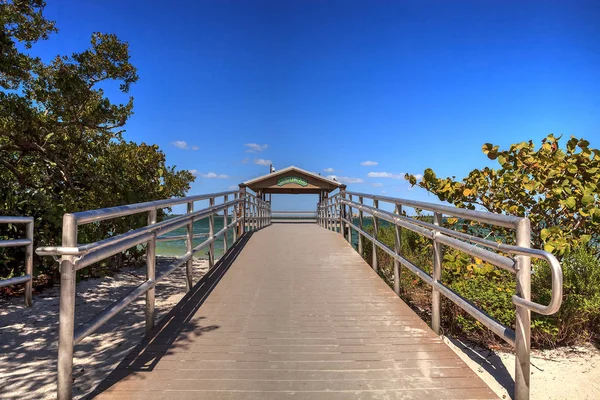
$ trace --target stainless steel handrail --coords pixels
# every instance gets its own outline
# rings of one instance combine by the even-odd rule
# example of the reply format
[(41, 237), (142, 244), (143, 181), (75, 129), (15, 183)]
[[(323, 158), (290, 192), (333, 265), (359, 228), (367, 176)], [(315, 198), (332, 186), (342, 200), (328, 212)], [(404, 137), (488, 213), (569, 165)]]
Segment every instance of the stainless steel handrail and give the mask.
[[(192, 256), (205, 248), (209, 249), (209, 269), (215, 265), (215, 241), (223, 236), (223, 253), (229, 249), (228, 232), (232, 229), (234, 244), (244, 232), (256, 230), (271, 225), (271, 204), (245, 191), (230, 191), (171, 199), (65, 214), (63, 218), (63, 238), (61, 246), (39, 247), (36, 251), (38, 255), (60, 257), (61, 289), (60, 295), (58, 377), (57, 399), (62, 400), (72, 398), (73, 347), (91, 334), (140, 296), (146, 294), (146, 331), (152, 330), (155, 322), (155, 285), (185, 263), (187, 291), (193, 287), (192, 272)], [(76, 271), (130, 248), (146, 243), (146, 257), (147, 279), (124, 297), (117, 301), (75, 330)], [(78, 226), (82, 225), (147, 212), (148, 222), (147, 226), (92, 243), (77, 244)], [(160, 276), (156, 277), (156, 241), (177, 240), (186, 239), (186, 253), (172, 261)], [(187, 204), (187, 213), (161, 222), (156, 221), (158, 210), (180, 204)], [(193, 223), (206, 217), (209, 221), (209, 234), (193, 234)], [(182, 227), (187, 227), (187, 235), (160, 236)], [(194, 202), (209, 199), (209, 207), (194, 211)], [(223, 217), (223, 228), (215, 233), (215, 217)], [(208, 238), (194, 248), (191, 241), (199, 236)], [(223, 197), (222, 203), (214, 204), (217, 197)]]
[(33, 263), (34, 227), (34, 217), (12, 216), (0, 216), (0, 224), (25, 224), (25, 238), (20, 238), (4, 240), (0, 240), (0, 248), (17, 247), (25, 247), (25, 275), (0, 280), (0, 288), (20, 284), (24, 284), (24, 291), (25, 303), (28, 308), (32, 306)]
[[(506, 341), (516, 347), (516, 362), (515, 397), (520, 400), (529, 398), (530, 374), (530, 311), (549, 316), (559, 310), (562, 300), (562, 270), (556, 257), (546, 251), (530, 248), (530, 221), (525, 218), (458, 208), (431, 203), (355, 192), (343, 191), (320, 203), (317, 208), (318, 224), (323, 227), (341, 233), (352, 244), (352, 228), (358, 233), (358, 251), (362, 253), (363, 237), (372, 242), (373, 269), (378, 269), (376, 248), (380, 248), (394, 259), (394, 290), (400, 295), (399, 277), (400, 266), (404, 266), (432, 287), (432, 328), (436, 333), (440, 333), (441, 294), (446, 297)], [(448, 246), (483, 260), (493, 265), (516, 274), (517, 278), (517, 293), (511, 297), (517, 313), (515, 330), (500, 323), (482, 310), (441, 283), (442, 245)], [(455, 217), (516, 230), (516, 245), (499, 243), (462, 232), (458, 232), (442, 226), (443, 215)], [(433, 241), (433, 274), (429, 274), (400, 254), (400, 228), (408, 229)], [(531, 301), (531, 272), (530, 261), (531, 257), (544, 260), (549, 264), (552, 277), (550, 302), (546, 306)], [(385, 220), (393, 225), (396, 231), (395, 248), (391, 249), (377, 238), (377, 219)], [(410, 207), (433, 212), (433, 224), (402, 215), (402, 206)], [(372, 236), (363, 229), (363, 218), (364, 212), (372, 216), (374, 228)], [(379, 200), (394, 205), (396, 211), (392, 212), (379, 209)], [(358, 212), (359, 226), (355, 224), (351, 214), (354, 207)], [(365, 198), (374, 201), (372, 206), (363, 204)], [(358, 203), (352, 199), (358, 197)]]

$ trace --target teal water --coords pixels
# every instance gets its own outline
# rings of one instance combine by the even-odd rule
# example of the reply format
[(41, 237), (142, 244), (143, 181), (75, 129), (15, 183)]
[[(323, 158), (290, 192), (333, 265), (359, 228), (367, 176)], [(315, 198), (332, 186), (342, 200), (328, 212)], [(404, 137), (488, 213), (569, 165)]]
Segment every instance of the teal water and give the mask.
[[(157, 255), (171, 257), (184, 255), (186, 251), (186, 244), (185, 240), (174, 240), (176, 241), (160, 242), (157, 243)], [(195, 222), (193, 226), (193, 230), (194, 234), (209, 234), (209, 221), (208, 218)], [(215, 258), (219, 259), (223, 252), (223, 237), (219, 237), (215, 243)], [(163, 236), (172, 236), (187, 235), (187, 227), (183, 227), (167, 233)], [(221, 230), (224, 226), (223, 216), (216, 216), (214, 231), (215, 233)], [(208, 259), (208, 247), (195, 254), (195, 258)], [(193, 239), (193, 245), (194, 247), (205, 241), (208, 237), (201, 237)], [(233, 238), (233, 230), (230, 229), (227, 236), (229, 245), (231, 245)], [(227, 223), (231, 223), (231, 218), (230, 216)]]

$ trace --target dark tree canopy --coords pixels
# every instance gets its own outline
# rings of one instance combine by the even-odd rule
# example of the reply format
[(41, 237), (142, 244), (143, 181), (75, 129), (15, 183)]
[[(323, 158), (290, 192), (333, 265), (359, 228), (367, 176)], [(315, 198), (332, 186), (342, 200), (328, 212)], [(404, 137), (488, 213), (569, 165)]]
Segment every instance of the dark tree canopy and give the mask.
[[(122, 93), (129, 93), (130, 88), (138, 79), (137, 70), (130, 62), (128, 45), (113, 34), (92, 33), (88, 49), (69, 55), (58, 55), (48, 64), (28, 53), (37, 41), (48, 39), (57, 30), (54, 23), (43, 17), (44, 2), (40, 0), (0, 1), (0, 19), (4, 27), (0, 37), (0, 169), (1, 215), (31, 215), (36, 217), (36, 239), (39, 244), (56, 244), (59, 239), (61, 218), (63, 213), (184, 195), (194, 178), (188, 171), (178, 171), (166, 165), (165, 154), (156, 146), (125, 141), (122, 136), (124, 126), (133, 112), (133, 96), (124, 104), (113, 103), (101, 88), (107, 84), (116, 84)], [(94, 240), (122, 230), (124, 226), (107, 226), (89, 233), (88, 240)], [(5, 275), (10, 263), (10, 252), (0, 253), (0, 276)]]

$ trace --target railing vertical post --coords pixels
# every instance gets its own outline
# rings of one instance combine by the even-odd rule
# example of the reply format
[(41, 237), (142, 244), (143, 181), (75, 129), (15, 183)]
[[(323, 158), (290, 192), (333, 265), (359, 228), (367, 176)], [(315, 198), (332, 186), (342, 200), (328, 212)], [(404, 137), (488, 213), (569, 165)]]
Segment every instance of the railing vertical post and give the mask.
[[(228, 247), (228, 231), (227, 226), (229, 225), (228, 222), (228, 208), (224, 208), (223, 225), (223, 229), (227, 229), (225, 231), (223, 237), (223, 254), (227, 253)], [(228, 203), (228, 195), (224, 195), (224, 203)]]
[[(515, 391), (514, 396), (516, 400), (526, 400), (530, 398), (530, 334), (531, 314), (530, 310), (524, 307), (516, 306), (516, 324), (515, 331), (516, 335), (515, 346), (516, 350), (515, 367)], [(526, 300), (531, 300), (531, 260), (529, 256), (517, 256), (517, 271), (516, 276), (517, 280), (516, 295)], [(523, 218), (519, 223), (516, 229), (516, 246), (529, 248), (531, 243), (531, 231), (529, 219)]]
[(239, 205), (240, 209), (240, 218), (241, 218), (239, 231), (237, 236), (241, 237), (246, 231), (247, 217), (246, 209), (248, 201), (248, 198), (245, 186), (239, 194), (242, 199), (242, 201)]
[[(432, 288), (432, 330), (438, 335), (440, 334), (441, 316), (441, 294), (435, 287), (435, 283), (441, 280), (442, 260), (442, 245), (436, 240), (436, 236), (434, 236), (433, 243), (433, 267), (432, 276), (434, 284)], [(433, 223), (438, 226), (442, 226), (442, 214), (435, 211), (433, 218)]]
[[(378, 223), (376, 215), (372, 215), (373, 227), (373, 239), (374, 239), (372, 243), (372, 266), (373, 270), (378, 271), (377, 248), (377, 243), (376, 245), (378, 234)], [(373, 207), (377, 209), (378, 209), (379, 203), (378, 199), (373, 199)]]
[(344, 216), (343, 215), (343, 205), (341, 201), (345, 196), (344, 192), (342, 191), (339, 196), (337, 202), (337, 210), (338, 216), (337, 221), (339, 230), (338, 231), (344, 238), (344, 234), (343, 225), (344, 227), (343, 220)]
[(335, 201), (332, 200), (330, 207), (330, 227), (331, 231), (335, 232), (337, 230), (336, 225), (337, 227), (336, 216)]
[[(148, 280), (155, 280), (156, 276), (156, 235), (153, 235), (153, 238), (146, 243), (146, 255), (147, 277)], [(151, 288), (146, 293), (145, 324), (145, 329), (147, 334), (154, 327), (155, 319), (155, 288)], [(157, 218), (157, 210), (155, 209), (148, 212), (147, 221), (148, 225), (156, 224)]]
[[(363, 253), (363, 238), (362, 234), (358, 231), (358, 252), (362, 257)], [(359, 220), (359, 227), (362, 232), (363, 229), (363, 213), (362, 209), (359, 208), (358, 216)], [(363, 197), (359, 195), (359, 202), (362, 206), (363, 202)]]
[(253, 197), (252, 198), (252, 203), (251, 201), (252, 207), (252, 218), (253, 230), (257, 230), (258, 228), (258, 216), (257, 199)]
[(25, 304), (28, 308), (32, 306), (32, 296), (33, 264), (34, 242), (34, 221), (32, 220), (26, 224), (26, 238), (30, 240), (30, 244), (26, 247), (25, 262), (25, 274), (29, 275), (30, 279), (25, 283)]
[[(348, 229), (347, 236), (348, 241), (352, 247), (352, 226), (349, 224), (347, 224), (347, 231)], [(348, 204), (347, 211), (347, 215), (346, 219), (351, 223), (353, 222), (352, 213), (352, 208), (350, 204)], [(349, 202), (350, 201), (352, 201), (352, 195), (348, 195)]]
[[(59, 329), (58, 368), (58, 373), (57, 400), (67, 400), (72, 398), (74, 331), (75, 299), (76, 295), (76, 274), (73, 256), (63, 256), (60, 265), (60, 273), (61, 277), (60, 292)], [(77, 222), (72, 214), (64, 214), (63, 221), (62, 244), (65, 247), (72, 247), (77, 245)]]
[(259, 215), (260, 217), (259, 222), (260, 220), (259, 226), (261, 230), (264, 226), (265, 211), (264, 208), (264, 202), (261, 198), (260, 202)]
[[(400, 295), (400, 263), (395, 257), (394, 262), (394, 290), (397, 295)], [(395, 247), (394, 249), (396, 254), (400, 254), (401, 250), (401, 229), (399, 225), (395, 225)], [(395, 213), (401, 216), (402, 212), (402, 206), (396, 203), (395, 208)]]
[[(232, 219), (233, 219), (237, 220), (233, 227), (232, 237), (232, 241), (233, 241), (232, 245), (237, 241), (237, 237), (239, 225), (239, 203), (236, 202), (233, 207), (232, 214)], [(239, 200), (240, 196), (240, 192), (234, 194), (234, 200)]]
[[(186, 284), (187, 292), (191, 290), (193, 286), (193, 256), (186, 263)], [(194, 221), (190, 220), (187, 225), (187, 239), (186, 241), (187, 253), (191, 253), (193, 248), (193, 222)], [(187, 213), (189, 214), (194, 211), (194, 202), (187, 202)]]
[(344, 205), (343, 201), (345, 198), (345, 193), (342, 191), (338, 200), (339, 223), (339, 232), (345, 239), (346, 235), (345, 230), (345, 225), (346, 225), (344, 221), (345, 217), (345, 203)]
[[(209, 269), (212, 269), (214, 267), (215, 259), (215, 255), (214, 248), (215, 250), (214, 242), (214, 240), (209, 246)], [(214, 239), (214, 213), (210, 213), (212, 214), (209, 217), (209, 235), (211, 239)], [(215, 203), (215, 199), (216, 198), (212, 197), (209, 200), (209, 205), (210, 207), (214, 207)]]

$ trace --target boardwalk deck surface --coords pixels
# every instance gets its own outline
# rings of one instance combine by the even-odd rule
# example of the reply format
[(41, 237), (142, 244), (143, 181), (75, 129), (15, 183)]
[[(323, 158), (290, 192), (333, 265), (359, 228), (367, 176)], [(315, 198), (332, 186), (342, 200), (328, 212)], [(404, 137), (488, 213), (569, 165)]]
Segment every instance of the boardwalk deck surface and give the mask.
[(256, 232), (237, 248), (187, 295), (147, 340), (132, 352), (98, 389), (93, 395), (103, 399), (401, 399), (482, 399), (497, 398), (479, 377), (440, 339), (427, 326), (370, 268), (340, 235), (311, 224), (277, 224)]

